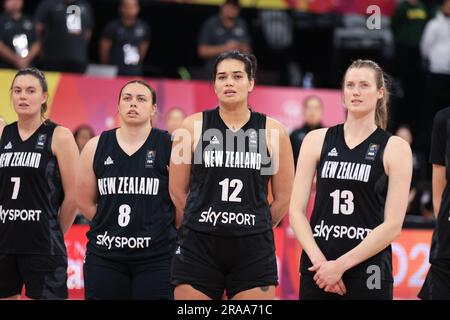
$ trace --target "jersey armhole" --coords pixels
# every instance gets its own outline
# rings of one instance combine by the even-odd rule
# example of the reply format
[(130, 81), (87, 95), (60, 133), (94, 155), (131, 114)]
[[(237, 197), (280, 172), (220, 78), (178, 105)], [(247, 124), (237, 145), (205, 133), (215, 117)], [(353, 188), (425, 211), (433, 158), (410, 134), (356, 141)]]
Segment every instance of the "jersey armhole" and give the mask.
[[(49, 140), (47, 146), (48, 150), (52, 156), (56, 157), (56, 155), (53, 151), (53, 147), (52, 146), (55, 139), (54, 140), (55, 133), (56, 135), (56, 129), (61, 126), (57, 124), (52, 122), (48, 119), (47, 118), (44, 122), (44, 126), (45, 125), (54, 125), (54, 128), (50, 131), (49, 136)], [(48, 123), (46, 124), (45, 123), (46, 121)]]
[[(203, 134), (207, 129), (207, 112), (209, 111), (203, 111), (202, 114), (202, 127), (201, 132), (199, 136), (197, 141), (194, 141), (193, 151), (194, 155), (192, 156), (195, 156), (195, 154), (200, 143), (201, 144), (202, 144), (203, 138)], [(194, 123), (194, 129), (192, 135), (194, 140), (195, 138), (196, 140), (195, 133), (195, 121)], [(201, 146), (203, 150), (203, 145), (201, 145)]]
[(324, 139), (322, 144), (322, 148), (320, 154), (319, 160), (317, 164), (316, 165), (316, 171), (317, 171), (320, 165), (325, 157), (326, 151), (328, 147), (327, 139), (328, 137), (331, 133), (331, 128), (328, 128), (324, 136)]
[(3, 143), (4, 138), (5, 134), (5, 130), (7, 126), (6, 124), (1, 131), (0, 138), (0, 145), (4, 144)]
[[(96, 147), (94, 153), (92, 165), (94, 173), (94, 174), (96, 173), (95, 168), (97, 167), (96, 164), (100, 155), (102, 151), (101, 149), (104, 144), (103, 141), (107, 140), (108, 131), (105, 131), (101, 133), (98, 139)], [(114, 133), (115, 135), (115, 131), (114, 129)]]
[(393, 136), (392, 134), (389, 134), (388, 138), (387, 138), (385, 143), (383, 147), (381, 148), (380, 157), (382, 164), (384, 174), (388, 177), (388, 174), (387, 174), (385, 165), (384, 160), (385, 151), (388, 144), (390, 140)]

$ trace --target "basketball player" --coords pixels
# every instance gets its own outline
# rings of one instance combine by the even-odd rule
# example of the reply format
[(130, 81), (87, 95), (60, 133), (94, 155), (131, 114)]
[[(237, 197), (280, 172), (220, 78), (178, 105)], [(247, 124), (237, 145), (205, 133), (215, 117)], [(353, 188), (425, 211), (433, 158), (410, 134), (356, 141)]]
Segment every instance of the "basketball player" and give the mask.
[(433, 164), (432, 169), (432, 181), (433, 205), (437, 221), (433, 235), (430, 253), (430, 261), (431, 265), (422, 288), (419, 294), (419, 298), (426, 300), (446, 300), (450, 299), (450, 222), (449, 214), (450, 210), (450, 190), (447, 182), (450, 176), (450, 167), (448, 164), (450, 153), (450, 108), (445, 108), (437, 113), (434, 120), (432, 138), (430, 157), (430, 162)]
[(11, 99), (19, 120), (0, 129), (0, 298), (18, 299), (24, 284), (26, 289), (26, 296), (33, 299), (67, 299), (67, 256), (64, 241), (64, 234), (73, 223), (76, 211), (75, 190), (76, 163), (78, 162), (78, 153), (74, 138), (70, 131), (43, 117), (47, 109), (48, 89), (44, 74), (36, 68), (25, 68), (16, 73), (11, 88)]
[(168, 170), (171, 148), (171, 136), (166, 132), (151, 127), (151, 119), (156, 112), (156, 92), (146, 83), (136, 79), (127, 83), (122, 89), (119, 96), (119, 112), (121, 120), (121, 127), (107, 131), (89, 141), (82, 150), (77, 192), (77, 200), (80, 210), (89, 221), (91, 219), (84, 270), (86, 299), (173, 299), (173, 288), (169, 285), (170, 264), (174, 249), (176, 234), (174, 223), (175, 210), (168, 191)]
[[(392, 259), (390, 244), (400, 232), (407, 206), (412, 170), (412, 157), (409, 145), (403, 140), (386, 132), (387, 116), (387, 106), (389, 95), (383, 71), (375, 62), (368, 60), (357, 60), (348, 67), (343, 80), (343, 102), (348, 112), (345, 123), (326, 129), (313, 130), (306, 137), (301, 147), (290, 207), (290, 223), (303, 249), (301, 260), (300, 299), (393, 299)], [(317, 173), (317, 185), (315, 203), (310, 223), (306, 220), (305, 213), (313, 178)]]
[[(172, 268), (172, 282), (175, 286), (175, 299), (221, 299), (225, 290), (229, 299), (273, 299), (277, 282), (277, 272), (273, 228), (287, 212), (294, 174), (293, 159), (289, 137), (280, 123), (249, 108), (248, 97), (255, 84), (256, 60), (254, 56), (236, 51), (222, 53), (215, 61), (213, 84), (219, 103), (217, 108), (190, 116), (182, 123), (186, 135), (181, 136), (182, 129), (176, 131), (172, 153), (169, 184), (171, 195), (177, 209), (177, 226), (183, 220)], [(274, 201), (269, 205), (267, 195), (269, 178), (271, 178)]]

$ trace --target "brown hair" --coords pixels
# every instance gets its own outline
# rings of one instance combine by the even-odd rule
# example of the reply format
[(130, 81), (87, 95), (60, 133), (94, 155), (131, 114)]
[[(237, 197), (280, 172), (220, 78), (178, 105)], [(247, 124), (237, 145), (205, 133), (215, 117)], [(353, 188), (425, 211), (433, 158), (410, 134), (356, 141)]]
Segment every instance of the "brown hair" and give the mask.
[[(38, 69), (33, 67), (28, 67), (30, 68), (25, 68), (18, 71), (14, 77), (13, 81), (12, 82), (10, 90), (12, 90), (14, 82), (15, 82), (16, 78), (20, 76), (29, 75), (33, 76), (37, 79), (38, 79), (40, 84), (43, 91), (43, 93), (48, 93), (48, 86), (47, 81), (43, 72)], [(41, 105), (41, 116), (43, 116), (47, 110), (48, 106), (47, 105), (47, 101)]]
[(140, 80), (132, 80), (128, 82), (121, 88), (119, 95), (119, 97), (118, 99), (120, 104), (121, 93), (122, 94), (124, 88), (130, 84), (134, 84), (135, 83), (140, 84), (147, 88), (150, 91), (152, 99), (152, 105), (156, 104), (157, 100), (156, 96), (156, 92), (149, 84), (144, 81)]
[(375, 62), (371, 60), (365, 60), (359, 59), (354, 61), (347, 69), (344, 76), (342, 83), (342, 88), (344, 88), (344, 83), (347, 72), (351, 69), (362, 68), (367, 68), (373, 70), (375, 74), (377, 89), (384, 88), (384, 94), (382, 98), (378, 99), (376, 106), (375, 117), (375, 122), (377, 126), (385, 130), (387, 128), (388, 118), (388, 105), (390, 93), (388, 76), (384, 73), (380, 66)]

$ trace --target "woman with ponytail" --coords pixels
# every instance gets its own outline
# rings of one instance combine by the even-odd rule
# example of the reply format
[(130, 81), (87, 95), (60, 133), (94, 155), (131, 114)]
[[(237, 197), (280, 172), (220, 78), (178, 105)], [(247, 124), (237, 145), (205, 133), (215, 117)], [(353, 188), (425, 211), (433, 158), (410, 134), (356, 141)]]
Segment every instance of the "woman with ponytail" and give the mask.
[[(408, 202), (409, 189), (412, 173), (412, 157), (409, 145), (399, 137), (392, 136), (386, 131), (389, 93), (383, 71), (375, 62), (368, 60), (357, 60), (348, 67), (343, 80), (342, 91), (344, 107), (348, 110), (345, 123), (330, 128), (311, 131), (305, 138), (300, 152), (289, 211), (291, 225), (303, 249), (300, 265), (300, 299), (393, 299), (393, 287), (391, 243), (401, 231)], [(305, 215), (313, 179), (316, 174), (317, 178), (315, 205), (309, 223)]]
[(67, 299), (67, 256), (64, 235), (73, 223), (76, 213), (75, 190), (75, 168), (78, 161), (78, 151), (73, 135), (68, 129), (58, 125), (43, 116), (47, 110), (48, 88), (44, 74), (36, 68), (27, 68), (17, 71), (11, 86), (11, 99), (18, 121), (0, 128), (0, 299), (18, 299), (24, 285), (26, 296), (33, 299)]

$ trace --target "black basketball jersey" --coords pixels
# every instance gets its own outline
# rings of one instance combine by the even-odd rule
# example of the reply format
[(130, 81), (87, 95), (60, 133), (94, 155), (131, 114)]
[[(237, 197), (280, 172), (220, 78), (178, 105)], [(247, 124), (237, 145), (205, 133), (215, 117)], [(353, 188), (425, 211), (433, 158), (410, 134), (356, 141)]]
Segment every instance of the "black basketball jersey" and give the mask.
[(268, 192), (268, 183), (272, 170), (266, 140), (266, 116), (260, 113), (252, 111), (249, 121), (237, 132), (230, 131), (219, 114), (219, 108), (203, 112), (202, 137), (197, 145), (191, 167), (189, 194), (186, 202), (183, 225), (189, 228), (201, 232), (221, 236), (235, 236), (257, 234), (272, 229), (272, 220), (267, 198)]
[[(385, 201), (387, 192), (388, 177), (385, 173), (383, 163), (383, 156), (390, 134), (378, 128), (361, 143), (352, 149), (347, 146), (344, 137), (344, 128), (342, 124), (327, 129), (317, 169), (316, 196), (310, 222), (315, 241), (328, 260), (334, 260), (357, 246), (372, 230), (383, 222)], [(356, 266), (346, 271), (345, 276), (350, 277), (367, 277), (374, 272), (366, 270), (370, 265), (379, 266), (383, 280), (392, 280), (392, 267), (391, 246)], [(306, 274), (311, 272), (307, 270), (312, 263), (304, 251), (301, 258), (301, 273)]]
[(174, 250), (176, 231), (174, 224), (175, 210), (168, 191), (168, 170), (171, 148), (171, 136), (166, 132), (153, 127), (147, 139), (140, 149), (130, 156), (125, 153), (119, 145), (116, 136), (116, 129), (103, 132), (100, 136), (94, 158), (93, 166), (97, 184), (97, 209), (87, 234), (88, 240), (87, 250), (105, 258), (127, 262), (140, 261), (148, 259), (167, 259)]
[(450, 181), (450, 108), (445, 108), (436, 114), (433, 126), (432, 143), (430, 153), (430, 163), (439, 165), (446, 166), (446, 175), (447, 183), (444, 189), (441, 200), (441, 204), (436, 223), (435, 229), (433, 234), (430, 255), (430, 263), (440, 259), (450, 260), (450, 187), (448, 181)]
[(47, 120), (27, 140), (23, 141), (19, 134), (17, 122), (12, 123), (4, 128), (0, 142), (0, 252), (14, 254), (29, 254), (66, 255), (66, 249), (63, 236), (59, 222), (59, 209), (64, 197), (63, 189), (57, 160), (51, 149), (53, 134), (57, 124)]

